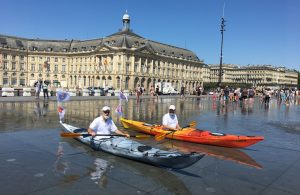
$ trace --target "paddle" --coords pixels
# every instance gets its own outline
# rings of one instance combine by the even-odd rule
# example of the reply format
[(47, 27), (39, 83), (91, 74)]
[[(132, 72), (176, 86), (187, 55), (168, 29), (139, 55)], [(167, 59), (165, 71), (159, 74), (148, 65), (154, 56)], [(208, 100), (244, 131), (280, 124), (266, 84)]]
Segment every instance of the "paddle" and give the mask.
[[(155, 139), (156, 141), (160, 141), (164, 139), (165, 139), (166, 136), (177, 131), (178, 130), (172, 129), (168, 129), (172, 131), (171, 132), (159, 134), (155, 135)], [(194, 128), (196, 125), (197, 124), (196, 121), (191, 121), (189, 125), (182, 128), (181, 130), (183, 130), (185, 128), (189, 127)]]
[[(61, 134), (59, 134), (63, 137), (70, 138), (75, 138), (80, 136), (87, 137), (92, 136), (91, 134), (85, 133), (77, 133), (65, 132), (61, 132)], [(125, 135), (113, 134), (97, 134), (94, 136), (111, 136), (126, 137)], [(130, 137), (142, 139), (151, 137), (148, 135), (131, 135)]]

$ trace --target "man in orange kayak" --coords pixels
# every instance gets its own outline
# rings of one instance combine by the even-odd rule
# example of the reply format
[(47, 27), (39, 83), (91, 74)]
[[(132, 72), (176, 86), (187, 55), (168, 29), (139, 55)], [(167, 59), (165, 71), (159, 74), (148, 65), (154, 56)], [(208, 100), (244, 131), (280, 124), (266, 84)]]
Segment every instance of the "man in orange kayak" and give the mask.
[(163, 126), (165, 129), (174, 130), (179, 130), (182, 128), (179, 125), (178, 121), (177, 116), (175, 113), (175, 107), (174, 105), (170, 105), (169, 108), (169, 112), (163, 116), (163, 123), (162, 121)]

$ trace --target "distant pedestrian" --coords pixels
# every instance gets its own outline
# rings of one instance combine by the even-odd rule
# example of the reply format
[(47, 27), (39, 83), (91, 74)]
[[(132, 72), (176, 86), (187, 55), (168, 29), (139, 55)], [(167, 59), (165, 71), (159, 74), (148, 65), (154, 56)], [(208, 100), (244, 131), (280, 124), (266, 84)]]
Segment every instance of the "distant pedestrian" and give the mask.
[(49, 99), (48, 90), (48, 84), (45, 80), (42, 86), (43, 91), (44, 95), (44, 100), (46, 97), (47, 95), (47, 99)]
[(140, 85), (137, 85), (136, 90), (137, 102), (139, 100), (141, 95), (142, 95), (142, 93)]
[(150, 96), (153, 97), (154, 95), (154, 88), (152, 84), (149, 91), (150, 92)]
[(38, 99), (39, 99), (39, 95), (42, 87), (42, 80), (38, 80), (34, 85), (35, 89), (35, 98)]
[(248, 97), (248, 91), (245, 87), (242, 91), (241, 96), (243, 101), (247, 99)]
[(185, 98), (185, 87), (183, 86), (181, 86), (180, 94), (180, 98)]
[(248, 92), (248, 98), (254, 98), (254, 97), (256, 93), (254, 89), (252, 88), (250, 88)]
[(155, 94), (157, 97), (158, 99), (159, 93), (159, 85), (157, 85), (155, 89)]
[(201, 87), (198, 85), (196, 88), (197, 96), (200, 96), (201, 94)]
[(229, 95), (230, 91), (228, 86), (227, 85), (223, 91), (224, 93), (224, 101), (228, 101), (229, 99)]
[(264, 95), (265, 93), (264, 102), (265, 104), (269, 104), (270, 98), (271, 96), (270, 91), (266, 90), (265, 89)]

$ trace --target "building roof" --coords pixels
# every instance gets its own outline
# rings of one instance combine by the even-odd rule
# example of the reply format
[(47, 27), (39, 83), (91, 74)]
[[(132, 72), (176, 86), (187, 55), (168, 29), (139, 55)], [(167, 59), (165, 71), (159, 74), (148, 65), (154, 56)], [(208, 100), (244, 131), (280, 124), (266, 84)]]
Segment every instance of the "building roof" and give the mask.
[(54, 40), (32, 39), (10, 36), (4, 35), (0, 35), (0, 47), (25, 50), (34, 51), (61, 52), (79, 52), (92, 51), (104, 45), (111, 47), (115, 49), (127, 49), (132, 51), (142, 49), (147, 49), (153, 53), (157, 55), (195, 61), (200, 61), (196, 54), (189, 50), (161, 43), (146, 39), (139, 35), (135, 33), (126, 25), (130, 23), (130, 18), (126, 10), (126, 12), (123, 17), (123, 30), (120, 31), (103, 38), (96, 39), (90, 40)]

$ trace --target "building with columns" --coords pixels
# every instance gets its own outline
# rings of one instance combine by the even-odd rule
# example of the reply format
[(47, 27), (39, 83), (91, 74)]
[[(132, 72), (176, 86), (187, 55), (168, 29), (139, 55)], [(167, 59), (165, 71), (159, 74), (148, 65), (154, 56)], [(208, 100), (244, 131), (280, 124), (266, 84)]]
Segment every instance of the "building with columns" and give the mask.
[(202, 69), (205, 63), (196, 56), (196, 54), (189, 50), (161, 43), (146, 39), (135, 33), (130, 29), (130, 17), (126, 12), (122, 18), (123, 24), (122, 30), (106, 37), (92, 40), (52, 40), (32, 39), (0, 35), (0, 86), (4, 87), (33, 86), (35, 82), (40, 79), (48, 81), (53, 84), (68, 88), (107, 87), (112, 87), (116, 89), (134, 89), (139, 84), (147, 89), (152, 85), (158, 82), (170, 82), (174, 87), (178, 89), (183, 85), (190, 89), (202, 84)]
[[(274, 67), (270, 65), (257, 65), (239, 66), (231, 64), (224, 64), (222, 68), (223, 73), (222, 78), (222, 83), (241, 83), (250, 84), (255, 87), (258, 86), (263, 86), (286, 87), (296, 87), (298, 80), (298, 72), (294, 70), (290, 70), (283, 67)], [(203, 79), (204, 82), (213, 82), (217, 83), (219, 75), (219, 65), (208, 65), (207, 67), (210, 71), (210, 75), (208, 79), (204, 78)]]

